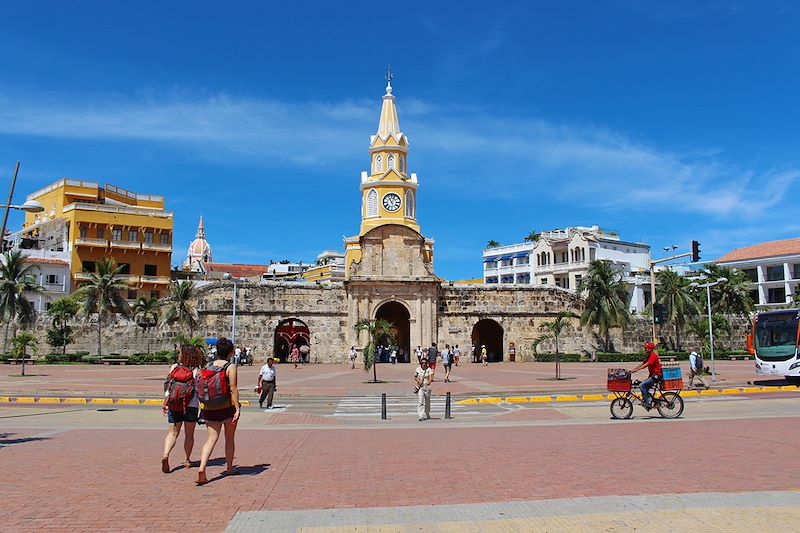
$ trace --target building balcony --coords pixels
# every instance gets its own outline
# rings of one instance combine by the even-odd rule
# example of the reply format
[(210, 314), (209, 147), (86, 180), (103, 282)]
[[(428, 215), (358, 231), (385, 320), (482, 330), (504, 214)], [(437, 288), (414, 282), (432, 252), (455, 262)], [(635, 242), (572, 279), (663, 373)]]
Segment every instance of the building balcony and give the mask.
[(115, 248), (134, 249), (141, 249), (141, 243), (137, 242), (126, 241), (116, 240), (111, 240), (111, 246)]
[(165, 284), (167, 285), (171, 283), (171, 277), (149, 276), (144, 276), (140, 276), (140, 280), (142, 283), (161, 284)]
[(77, 272), (73, 274), (73, 276), (75, 280), (91, 280), (92, 278), (92, 274), (88, 272)]
[(172, 247), (170, 244), (150, 243), (142, 243), (141, 246), (142, 250), (150, 250), (158, 252), (172, 252)]
[(78, 237), (75, 241), (76, 245), (90, 246), (99, 247), (108, 247), (108, 240), (104, 239), (91, 238), (83, 237)]

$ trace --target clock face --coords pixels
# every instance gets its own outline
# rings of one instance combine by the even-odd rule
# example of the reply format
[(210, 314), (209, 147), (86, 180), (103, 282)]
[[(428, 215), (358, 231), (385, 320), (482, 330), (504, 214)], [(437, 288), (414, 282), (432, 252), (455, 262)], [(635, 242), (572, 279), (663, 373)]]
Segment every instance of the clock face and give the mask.
[(387, 193), (383, 198), (382, 204), (385, 210), (389, 212), (395, 212), (399, 210), (401, 206), (401, 198), (395, 193)]

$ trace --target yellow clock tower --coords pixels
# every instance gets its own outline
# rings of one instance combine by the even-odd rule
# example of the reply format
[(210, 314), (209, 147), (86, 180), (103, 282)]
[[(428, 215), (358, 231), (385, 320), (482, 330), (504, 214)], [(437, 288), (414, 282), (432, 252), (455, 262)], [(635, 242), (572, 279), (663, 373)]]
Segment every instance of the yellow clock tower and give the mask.
[[(377, 132), (371, 136), (369, 149), (370, 161), (370, 170), (361, 172), (360, 189), (362, 198), (360, 231), (359, 236), (346, 239), (346, 278), (350, 277), (352, 263), (360, 263), (362, 259), (362, 238), (374, 229), (389, 225), (401, 226), (421, 237), (416, 215), (418, 182), (416, 173), (408, 173), (408, 139), (400, 129), (398, 116), (391, 84), (393, 77), (388, 69), (386, 92), (382, 100), (382, 107)], [(432, 241), (423, 238), (425, 251), (423, 259), (430, 263), (432, 259)]]

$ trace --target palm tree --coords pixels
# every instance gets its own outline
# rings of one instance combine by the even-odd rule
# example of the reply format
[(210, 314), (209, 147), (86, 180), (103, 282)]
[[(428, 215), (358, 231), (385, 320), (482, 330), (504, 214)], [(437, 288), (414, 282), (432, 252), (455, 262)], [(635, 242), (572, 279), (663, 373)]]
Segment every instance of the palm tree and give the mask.
[(560, 362), (559, 341), (561, 334), (571, 327), (571, 320), (574, 316), (570, 311), (560, 311), (553, 321), (540, 324), (539, 329), (546, 332), (534, 340), (536, 347), (542, 340), (549, 339), (553, 339), (555, 344), (556, 365), (555, 380), (561, 380)]
[(148, 298), (140, 297), (134, 304), (132, 310), (132, 316), (137, 325), (142, 328), (147, 336), (147, 354), (150, 354), (151, 342), (151, 337), (149, 330), (158, 325), (160, 301), (156, 298)]
[(792, 300), (794, 308), (795, 307), (800, 307), (800, 288), (797, 288)]
[(367, 319), (360, 319), (354, 326), (355, 332), (360, 333), (363, 331), (367, 332), (368, 338), (368, 342), (363, 351), (364, 357), (364, 370), (365, 372), (372, 368), (374, 383), (378, 383), (376, 371), (375, 358), (376, 349), (381, 340), (388, 338), (390, 343), (395, 342), (394, 325), (390, 322), (384, 319), (378, 319), (374, 321)]
[(675, 331), (675, 345), (677, 350), (681, 351), (681, 331), (686, 322), (688, 317), (697, 314), (699, 310), (698, 303), (687, 279), (670, 269), (666, 269), (657, 273), (656, 302), (667, 306), (667, 320), (673, 324)]
[[(704, 354), (710, 352), (710, 344), (709, 325), (707, 317), (701, 317), (699, 316), (687, 323), (687, 331), (697, 336), (701, 343)], [(713, 331), (716, 347), (722, 339), (730, 336), (732, 331), (729, 321), (722, 314), (713, 314), (712, 319)]]
[(170, 293), (165, 300), (165, 306), (162, 315), (162, 323), (172, 323), (177, 322), (182, 326), (189, 329), (189, 337), (193, 337), (194, 329), (199, 321), (199, 315), (195, 307), (194, 301), (196, 297), (196, 289), (195, 284), (191, 281), (181, 281), (173, 280), (170, 286)]
[(603, 337), (606, 351), (611, 351), (610, 329), (614, 327), (620, 327), (630, 321), (627, 286), (619, 270), (615, 268), (610, 260), (595, 260), (590, 262), (587, 274), (581, 281), (579, 287), (579, 292), (586, 294), (586, 306), (580, 318), (581, 326), (597, 327), (599, 335)]
[(727, 282), (721, 283), (711, 288), (712, 308), (714, 312), (726, 314), (735, 314), (748, 316), (754, 309), (754, 303), (750, 292), (752, 283), (749, 277), (740, 269), (712, 264), (707, 267), (709, 281), (713, 281), (723, 277), (727, 278)]
[(497, 241), (493, 240), (489, 240), (487, 243), (486, 248), (495, 248), (501, 246), (501, 244)]
[(68, 324), (69, 320), (75, 317), (80, 310), (80, 304), (72, 297), (67, 296), (59, 299), (52, 302), (47, 310), (47, 314), (52, 320), (52, 325), (60, 330), (60, 337), (62, 349), (62, 354), (66, 354), (66, 347), (71, 341)]
[(25, 265), (25, 258), (20, 251), (9, 251), (3, 255), (0, 265), (0, 316), (6, 323), (4, 341), (4, 351), (7, 351), (9, 328), (13, 322), (15, 331), (17, 324), (25, 326), (33, 322), (35, 318), (35, 310), (29, 300), (25, 297), (26, 293), (38, 294), (44, 291), (43, 287), (38, 283), (36, 273), (40, 269), (35, 264)]
[(541, 234), (538, 232), (534, 231), (529, 232), (529, 233), (525, 238), (524, 236), (524, 241), (529, 242), (538, 242), (540, 238)]
[(129, 305), (122, 295), (122, 291), (126, 290), (130, 287), (127, 282), (122, 279), (120, 273), (122, 269), (112, 258), (106, 258), (96, 263), (96, 272), (90, 273), (90, 280), (76, 291), (78, 298), (82, 300), (82, 312), (87, 319), (93, 314), (97, 314), (98, 335), (97, 340), (97, 355), (102, 357), (102, 332), (103, 322), (119, 313), (128, 318), (131, 314)]
[(22, 332), (11, 340), (14, 346), (13, 351), (16, 358), (22, 360), (21, 374), (25, 376), (25, 361), (27, 348), (31, 347), (35, 355), (37, 348), (37, 340), (34, 335), (28, 332)]

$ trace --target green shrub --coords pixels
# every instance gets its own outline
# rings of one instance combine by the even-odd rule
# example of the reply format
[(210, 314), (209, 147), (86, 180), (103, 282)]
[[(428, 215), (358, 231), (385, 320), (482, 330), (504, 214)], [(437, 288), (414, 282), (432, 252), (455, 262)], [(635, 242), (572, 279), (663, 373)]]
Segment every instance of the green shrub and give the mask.
[(102, 358), (99, 356), (88, 355), (85, 355), (81, 356), (81, 362), (85, 363), (94, 364), (98, 364), (100, 363)]
[(134, 354), (128, 358), (128, 364), (156, 364), (173, 363), (175, 359), (171, 352), (164, 353), (158, 352), (160, 353), (146, 354)]
[(6, 361), (12, 357), (11, 354), (0, 354), (0, 361), (6, 362), (4, 361)]
[(47, 354), (44, 358), (46, 363), (51, 364), (65, 363), (69, 362), (70, 353), (66, 355), (58, 354)]
[[(556, 358), (556, 353), (537, 353), (535, 356), (537, 362), (555, 362)], [(581, 358), (581, 354), (560, 354), (559, 358), (561, 362), (580, 362)]]

